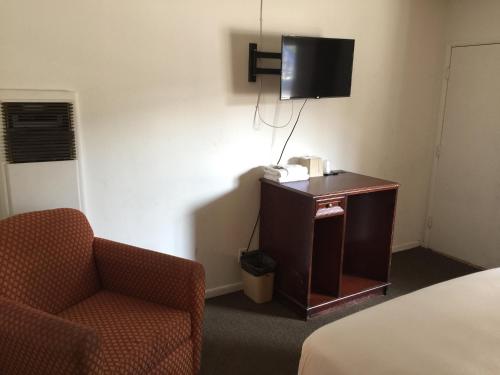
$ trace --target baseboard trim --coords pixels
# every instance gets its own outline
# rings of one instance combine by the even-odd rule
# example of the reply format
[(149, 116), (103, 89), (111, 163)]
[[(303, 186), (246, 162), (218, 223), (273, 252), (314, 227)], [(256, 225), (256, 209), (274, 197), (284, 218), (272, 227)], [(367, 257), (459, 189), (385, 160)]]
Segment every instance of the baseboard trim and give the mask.
[(243, 289), (243, 285), (241, 281), (237, 283), (224, 285), (218, 287), (207, 289), (206, 288), (205, 297), (206, 299), (215, 297), (235, 292)]
[[(206, 288), (205, 297), (207, 299), (227, 294), (242, 290), (243, 286), (242, 282), (238, 282), (236, 283), (223, 285), (218, 287), (207, 289)], [(411, 249), (417, 247), (421, 246), (421, 241), (413, 241), (415, 242), (410, 242), (393, 246), (392, 249), (393, 252), (397, 252)]]
[(422, 242), (420, 241), (412, 241), (414, 242), (409, 242), (392, 246), (392, 250), (393, 254), (395, 252), (403, 251), (411, 249), (422, 246)]
[(442, 256), (452, 260), (477, 269), (477, 270), (482, 271), (487, 270), (488, 268), (481, 266), (478, 265), (462, 259), (436, 250), (429, 248), (427, 249), (431, 251)]

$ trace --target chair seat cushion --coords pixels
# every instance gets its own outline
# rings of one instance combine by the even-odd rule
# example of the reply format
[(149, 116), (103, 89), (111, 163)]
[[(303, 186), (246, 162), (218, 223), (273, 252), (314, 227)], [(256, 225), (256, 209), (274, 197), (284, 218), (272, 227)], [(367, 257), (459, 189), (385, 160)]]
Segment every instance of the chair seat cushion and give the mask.
[(161, 305), (106, 291), (101, 291), (96, 294), (58, 314), (60, 317), (89, 326), (95, 329), (99, 338), (100, 345), (98, 357), (101, 368), (97, 372), (117, 374), (140, 374), (149, 372), (169, 354), (191, 337), (191, 324), (189, 312), (172, 309)]

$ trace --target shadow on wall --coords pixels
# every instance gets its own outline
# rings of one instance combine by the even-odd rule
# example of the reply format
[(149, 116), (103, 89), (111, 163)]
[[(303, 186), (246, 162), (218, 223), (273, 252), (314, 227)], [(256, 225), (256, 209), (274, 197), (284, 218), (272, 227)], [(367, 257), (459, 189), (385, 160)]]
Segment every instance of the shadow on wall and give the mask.
[[(194, 240), (196, 252), (196, 260), (204, 265), (207, 273), (206, 277), (207, 289), (235, 283), (240, 279), (240, 269), (238, 263), (238, 249), (246, 248), (259, 210), (260, 192), (259, 178), (262, 177), (262, 168), (255, 168), (238, 177), (238, 186), (230, 192), (194, 210)], [(252, 248), (257, 247), (258, 229), (252, 241)]]
[[(228, 60), (230, 63), (230, 78), (228, 88), (228, 105), (246, 105), (250, 104), (255, 105), (256, 97), (259, 87), (259, 82), (248, 82), (248, 49), (249, 43), (258, 43), (258, 50), (270, 52), (281, 52), (281, 34), (264, 34), (262, 38), (262, 47), (259, 43), (259, 37), (257, 33), (234, 30), (226, 31), (230, 47)], [(263, 93), (271, 93), (279, 96), (279, 76), (266, 76), (266, 82), (267, 84), (263, 85)], [(262, 59), (258, 63), (259, 67), (280, 68), (280, 60), (272, 60)]]
[[(289, 101), (280, 101), (280, 75), (259, 75), (256, 82), (249, 82), (248, 77), (249, 55), (249, 43), (257, 43), (258, 50), (268, 52), (281, 52), (281, 34), (264, 34), (262, 38), (262, 45), (260, 45), (258, 33), (238, 30), (234, 30), (230, 29), (225, 31), (226, 36), (229, 40), (228, 59), (230, 66), (230, 78), (227, 82), (227, 90), (226, 103), (229, 105), (255, 106), (257, 102), (258, 94), (261, 83), (262, 86), (260, 105), (260, 112), (267, 121), (275, 123), (282, 123), (281, 116), (288, 116), (290, 109), (290, 105)], [(258, 67), (275, 68), (281, 69), (281, 60), (273, 59), (260, 59), (258, 62)], [(259, 129), (263, 125), (256, 117), (258, 113), (254, 113), (253, 125), (255, 129)], [(273, 128), (272, 137), (273, 144), (277, 131)], [(224, 71), (222, 75), (228, 75)]]

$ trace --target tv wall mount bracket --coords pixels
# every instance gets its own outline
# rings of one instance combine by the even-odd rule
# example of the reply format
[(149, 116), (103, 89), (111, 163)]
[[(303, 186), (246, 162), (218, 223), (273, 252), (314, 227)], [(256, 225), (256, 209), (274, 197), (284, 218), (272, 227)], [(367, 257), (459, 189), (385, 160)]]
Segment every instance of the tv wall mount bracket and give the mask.
[(269, 68), (260, 68), (256, 65), (259, 58), (272, 59), (277, 59), (281, 60), (283, 54), (276, 52), (265, 52), (257, 50), (257, 44), (253, 43), (249, 43), (249, 54), (248, 77), (248, 82), (256, 82), (257, 74), (280, 75), (281, 73), (281, 69)]

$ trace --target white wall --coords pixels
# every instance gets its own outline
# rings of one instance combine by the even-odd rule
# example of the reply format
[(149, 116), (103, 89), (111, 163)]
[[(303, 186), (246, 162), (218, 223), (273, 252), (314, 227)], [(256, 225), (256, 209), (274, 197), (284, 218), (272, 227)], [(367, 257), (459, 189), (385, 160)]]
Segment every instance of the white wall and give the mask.
[(497, 0), (452, 0), (449, 3), (446, 39), (448, 43), (475, 43), (500, 42), (500, 2)]
[[(236, 0), (168, 2), (163, 0), (135, 1), (0, 0), (0, 88), (70, 89), (79, 94), (84, 158), (84, 188), (89, 217), (97, 235), (203, 261), (207, 271), (207, 286), (211, 288), (238, 282), (237, 248), (245, 247), (258, 210), (259, 187), (254, 167), (276, 161), (289, 129), (275, 130), (252, 123), (258, 85), (246, 82), (248, 41), (257, 41), (259, 1)], [(352, 98), (310, 100), (284, 157), (311, 153), (329, 158), (335, 167), (399, 181), (402, 185), (398, 202), (395, 245), (418, 244), (422, 236), (442, 75), (446, 2), (433, 0), (310, 0), (266, 0), (264, 8), (265, 50), (277, 50), (281, 34), (355, 38), (356, 42)], [(263, 114), (269, 121), (282, 121), (288, 117), (290, 102), (277, 103), (279, 85), (275, 78), (266, 78)]]

